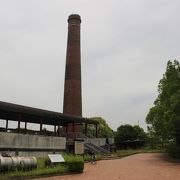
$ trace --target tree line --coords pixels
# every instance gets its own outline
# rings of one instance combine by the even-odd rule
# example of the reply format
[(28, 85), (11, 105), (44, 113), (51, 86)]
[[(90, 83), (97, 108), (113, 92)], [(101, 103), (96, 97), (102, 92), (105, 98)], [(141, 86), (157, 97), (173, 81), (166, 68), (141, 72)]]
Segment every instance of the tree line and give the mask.
[(151, 107), (146, 117), (146, 120), (148, 132), (146, 134), (143, 129), (138, 126), (133, 126), (128, 124), (119, 126), (115, 132), (110, 128), (104, 119), (100, 118), (94, 118), (99, 121), (100, 125), (100, 137), (115, 137), (115, 141), (117, 148), (125, 148), (129, 147), (132, 148), (141, 147), (148, 144), (152, 148), (162, 148), (166, 150), (171, 155), (175, 157), (180, 158), (180, 63), (176, 60), (172, 61), (168, 61), (167, 64), (166, 70), (159, 82), (158, 87), (158, 95), (154, 102), (153, 107)]
[(163, 76), (163, 78), (159, 81), (158, 90), (158, 96), (154, 102), (154, 106), (150, 109), (148, 114), (146, 118), (146, 121), (148, 125), (148, 129), (152, 139), (153, 139), (157, 142), (161, 143), (162, 147), (163, 147), (172, 155), (180, 158), (180, 66), (179, 61), (176, 60), (172, 61), (168, 61), (166, 71)]

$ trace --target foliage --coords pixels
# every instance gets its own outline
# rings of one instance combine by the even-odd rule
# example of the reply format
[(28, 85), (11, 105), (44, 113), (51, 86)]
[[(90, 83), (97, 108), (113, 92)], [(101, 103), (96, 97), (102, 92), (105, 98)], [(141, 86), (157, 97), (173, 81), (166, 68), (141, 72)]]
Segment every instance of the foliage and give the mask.
[(166, 71), (161, 80), (159, 81), (158, 90), (159, 93), (157, 98), (154, 103), (154, 105), (150, 110), (148, 114), (147, 113), (146, 121), (149, 125), (149, 132), (155, 136), (158, 137), (160, 142), (166, 144), (170, 142), (170, 141), (174, 142), (177, 146), (180, 146), (180, 66), (179, 61), (175, 60), (173, 61), (168, 61)]
[[(106, 122), (106, 120), (100, 117), (92, 117), (94, 118), (90, 118), (99, 122), (98, 137), (108, 138), (109, 137), (113, 137), (113, 131)], [(88, 125), (87, 132), (88, 132), (87, 136), (93, 136), (91, 135), (95, 136), (95, 132), (96, 130), (94, 125)]]
[(164, 143), (162, 143), (162, 142), (148, 127), (147, 140), (147, 144), (146, 142), (147, 147), (150, 147), (152, 149), (163, 149), (164, 147)]
[(65, 155), (64, 157), (70, 172), (83, 172), (84, 166), (84, 160), (82, 156), (75, 155), (77, 156), (71, 155)]
[(173, 142), (172, 142), (170, 143), (169, 143), (167, 147), (167, 151), (168, 155), (169, 155), (174, 158), (180, 159), (180, 147), (178, 146)]
[[(127, 145), (131, 147), (135, 147), (139, 146), (137, 147), (144, 145), (144, 143), (146, 139), (146, 134), (143, 129), (136, 125), (134, 126), (132, 126), (128, 124), (124, 125), (122, 125), (117, 128), (117, 130), (115, 138), (115, 142), (117, 147), (126, 147)], [(128, 141), (128, 145), (127, 143)]]

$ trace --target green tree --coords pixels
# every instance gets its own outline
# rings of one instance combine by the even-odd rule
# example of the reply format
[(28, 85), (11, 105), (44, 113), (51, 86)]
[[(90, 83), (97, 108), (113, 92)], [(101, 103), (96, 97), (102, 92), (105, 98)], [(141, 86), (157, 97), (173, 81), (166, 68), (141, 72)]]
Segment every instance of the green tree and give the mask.
[(168, 61), (166, 71), (159, 83), (158, 88), (158, 96), (154, 103), (154, 105), (150, 110), (148, 114), (147, 113), (146, 121), (150, 126), (149, 128), (151, 132), (152, 133), (158, 137), (162, 142), (166, 142), (173, 141), (175, 142), (177, 146), (180, 146), (180, 66), (179, 61), (175, 60), (173, 61)]
[[(106, 122), (106, 120), (100, 117), (92, 117), (94, 118), (90, 118), (99, 122), (98, 129), (98, 137), (108, 138), (109, 137), (113, 137), (113, 131)], [(95, 126), (93, 125), (88, 125), (88, 130), (87, 128), (88, 134), (86, 135), (91, 136), (91, 135), (95, 136)]]
[(139, 125), (135, 125), (134, 127), (133, 125), (134, 131), (135, 129), (136, 139), (142, 140), (145, 140), (147, 137), (146, 132), (145, 134), (143, 127), (142, 129)]
[(131, 140), (135, 140), (136, 138), (136, 133), (134, 128), (132, 128), (134, 127), (128, 124), (124, 125), (122, 125), (117, 128), (116, 139), (116, 143), (118, 144), (124, 141)]
[(126, 125), (122, 125), (117, 128), (116, 137), (115, 135), (115, 140), (117, 147), (120, 147), (122, 144), (123, 143), (127, 141), (145, 141), (146, 139), (146, 134), (143, 129), (136, 125), (134, 126), (127, 124)]

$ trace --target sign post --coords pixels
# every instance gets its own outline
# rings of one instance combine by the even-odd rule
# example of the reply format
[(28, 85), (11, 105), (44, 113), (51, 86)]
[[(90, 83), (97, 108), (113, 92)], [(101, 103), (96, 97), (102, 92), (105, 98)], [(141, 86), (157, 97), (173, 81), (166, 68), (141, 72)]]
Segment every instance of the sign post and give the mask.
[(48, 154), (48, 156), (50, 160), (51, 163), (53, 164), (60, 163), (64, 163), (65, 161), (62, 155), (60, 154)]
[(75, 142), (74, 147), (74, 153), (77, 155), (83, 155), (84, 153), (84, 139), (75, 139), (74, 144)]

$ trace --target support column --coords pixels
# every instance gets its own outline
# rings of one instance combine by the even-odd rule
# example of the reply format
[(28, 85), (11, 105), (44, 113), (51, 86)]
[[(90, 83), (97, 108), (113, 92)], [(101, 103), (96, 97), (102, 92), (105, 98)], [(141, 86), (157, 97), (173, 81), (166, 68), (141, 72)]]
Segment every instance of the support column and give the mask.
[(25, 122), (25, 130), (27, 130), (27, 122)]
[(8, 129), (8, 120), (6, 120), (6, 133)]
[(58, 136), (60, 136), (60, 123), (58, 123)]
[(54, 135), (55, 137), (57, 133), (56, 132), (56, 125), (54, 125)]
[(73, 121), (72, 127), (72, 131), (73, 139), (75, 139), (75, 123)]
[(87, 136), (87, 128), (88, 124), (86, 122), (85, 124), (85, 136)]
[(40, 128), (40, 136), (42, 133), (42, 119), (41, 117)]
[(26, 132), (27, 130), (27, 122), (25, 122), (25, 133), (28, 133)]
[(19, 115), (18, 118), (18, 133), (20, 133), (20, 127), (21, 119), (21, 115)]
[[(68, 132), (67, 128), (68, 128), (66, 124), (65, 129), (65, 133), (67, 139), (68, 137)], [(63, 128), (64, 130), (64, 127)]]

